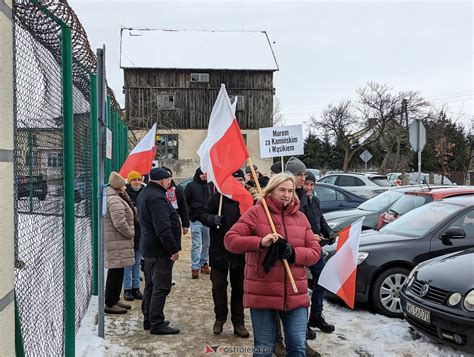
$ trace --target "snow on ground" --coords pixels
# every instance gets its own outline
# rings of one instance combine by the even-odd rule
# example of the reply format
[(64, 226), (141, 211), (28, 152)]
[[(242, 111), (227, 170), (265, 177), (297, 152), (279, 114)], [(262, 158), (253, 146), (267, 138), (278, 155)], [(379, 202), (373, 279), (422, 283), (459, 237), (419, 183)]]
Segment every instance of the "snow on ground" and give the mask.
[[(214, 322), (211, 292), (211, 284), (207, 275), (197, 280), (191, 280), (190, 263), (190, 239), (184, 236), (182, 254), (174, 269), (173, 276), (177, 283), (172, 289), (165, 308), (166, 319), (170, 319), (172, 325), (181, 329), (181, 334), (170, 336), (151, 336), (142, 329), (142, 317), (139, 300), (132, 302), (132, 309), (125, 315), (106, 316), (106, 336), (105, 341), (97, 337), (97, 327), (94, 323), (97, 310), (97, 299), (93, 298), (86, 317), (77, 336), (77, 356), (125, 356), (129, 357), (156, 356), (198, 356), (231, 355), (223, 353), (204, 353), (205, 346), (248, 348), (252, 347), (252, 339), (241, 339), (233, 335), (230, 320), (225, 324), (223, 334), (219, 336), (212, 335), (212, 326)], [(324, 356), (372, 356), (376, 357), (395, 356), (411, 357), (426, 356), (462, 356), (462, 353), (446, 346), (438, 344), (432, 340), (412, 332), (407, 322), (400, 319), (394, 319), (371, 313), (357, 306), (353, 311), (336, 302), (326, 301), (324, 313), (328, 321), (336, 325), (336, 331), (331, 334), (318, 333), (317, 339), (308, 343)], [(251, 332), (251, 324), (248, 310), (246, 310), (246, 326)], [(251, 354), (239, 353), (232, 356), (247, 356)]]

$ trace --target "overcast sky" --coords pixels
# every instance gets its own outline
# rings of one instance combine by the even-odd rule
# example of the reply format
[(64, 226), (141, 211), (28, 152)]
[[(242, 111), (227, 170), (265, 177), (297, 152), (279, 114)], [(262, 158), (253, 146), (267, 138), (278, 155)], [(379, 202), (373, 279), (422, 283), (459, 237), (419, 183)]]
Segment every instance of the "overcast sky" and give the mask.
[(113, 1), (69, 0), (88, 34), (93, 49), (107, 45), (107, 73), (109, 84), (115, 92), (118, 100), (123, 105), (123, 71), (119, 68), (120, 26), (147, 28), (228, 30), (266, 30), (273, 45), (280, 71), (275, 73), (275, 88), (288, 124), (302, 123), (312, 114), (319, 115), (324, 107), (341, 99), (354, 97), (356, 89), (371, 81), (387, 84), (395, 90), (419, 90), (423, 96), (439, 105), (447, 103), (454, 114), (461, 117), (466, 124), (472, 120), (474, 98), (473, 81), (473, 5), (471, 1), (456, 2), (426, 1), (364, 1), (327, 2), (317, 1), (279, 1), (221, 1), (217, 2)]

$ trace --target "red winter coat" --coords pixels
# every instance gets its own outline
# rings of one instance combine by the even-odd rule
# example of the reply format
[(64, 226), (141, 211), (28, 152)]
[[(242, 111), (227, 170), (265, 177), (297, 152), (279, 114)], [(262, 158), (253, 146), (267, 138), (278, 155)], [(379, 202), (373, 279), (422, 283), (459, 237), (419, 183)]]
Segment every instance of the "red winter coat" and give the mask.
[(273, 309), (285, 311), (292, 310), (299, 307), (308, 307), (310, 302), (307, 290), (307, 275), (306, 266), (311, 266), (319, 260), (321, 249), (315, 238), (305, 214), (299, 211), (299, 203), (294, 199), (283, 211), (283, 205), (269, 197), (266, 200), (278, 233), (287, 239), (295, 251), (295, 262), (289, 265), (299, 293), (295, 293), (288, 278), (282, 261), (278, 260), (268, 273), (265, 273), (262, 264), (268, 248), (260, 248), (261, 239), (272, 231), (270, 226), (261, 201), (249, 209), (226, 234), (224, 242), (226, 249), (237, 254), (246, 253), (244, 292), (244, 306), (248, 308), (263, 309)]

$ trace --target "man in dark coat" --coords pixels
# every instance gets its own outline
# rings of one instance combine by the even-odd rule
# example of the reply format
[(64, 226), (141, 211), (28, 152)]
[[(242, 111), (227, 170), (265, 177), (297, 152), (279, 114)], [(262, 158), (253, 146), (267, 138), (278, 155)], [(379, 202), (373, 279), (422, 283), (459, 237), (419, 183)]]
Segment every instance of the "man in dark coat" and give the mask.
[[(231, 288), (231, 318), (234, 328), (234, 334), (244, 338), (249, 337), (249, 333), (244, 325), (244, 317), (243, 294), (245, 256), (242, 254), (234, 254), (229, 252), (224, 246), (224, 237), (228, 230), (237, 222), (240, 217), (239, 203), (221, 195), (219, 192), (213, 192), (200, 217), (201, 222), (210, 228), (210, 240), (209, 255), (211, 271), (210, 277), (212, 282), (212, 293), (216, 320), (213, 327), (213, 333), (217, 335), (221, 334), (223, 330), (223, 326), (227, 319), (228, 311), (227, 288), (228, 284), (227, 278), (229, 274)], [(243, 170), (238, 170), (232, 175), (245, 187), (245, 176)], [(219, 216), (219, 203), (222, 196), (222, 209)]]
[[(295, 181), (296, 193), (300, 201), (300, 211), (304, 213), (309, 222), (311, 215), (308, 196), (304, 187), (304, 183), (306, 178), (306, 168), (305, 164), (295, 157), (290, 157), (285, 165), (285, 172), (294, 176)], [(312, 349), (307, 343), (306, 348), (307, 356), (319, 356), (320, 354)], [(307, 332), (307, 339), (316, 339), (316, 333), (312, 330), (310, 328), (308, 323)], [(279, 353), (281, 344), (279, 336), (277, 334), (277, 340), (274, 348), (279, 350), (274, 352), (280, 356), (285, 354)], [(313, 275), (313, 269), (320, 261), (324, 262), (323, 253), (318, 262), (309, 268)], [(315, 233), (315, 239), (320, 243), (320, 236)]]
[(142, 305), (142, 309), (144, 316), (144, 330), (150, 330), (150, 334), (162, 335), (167, 334), (178, 334), (180, 330), (170, 326), (165, 321), (163, 312), (167, 296), (171, 289), (173, 263), (178, 260), (181, 247), (181, 232), (178, 214), (169, 202), (166, 196), (167, 189), (170, 185), (171, 177), (169, 173), (161, 168), (155, 168), (151, 170), (149, 183), (142, 191), (137, 199), (137, 205), (142, 235), (141, 236), (140, 247), (145, 260), (144, 269), (145, 287)]
[(161, 167), (165, 170), (168, 171), (171, 176), (171, 182), (170, 186), (167, 191), (167, 197), (171, 204), (177, 211), (179, 215), (182, 227), (183, 236), (187, 234), (190, 226), (188, 210), (184, 193), (184, 190), (179, 186), (177, 186), (173, 179), (173, 175), (172, 170), (164, 166)]
[[(320, 237), (320, 245), (322, 246), (334, 243), (333, 237), (333, 233), (323, 216), (319, 200), (314, 193), (315, 184), (316, 180), (314, 175), (308, 172), (304, 183), (304, 187), (308, 196), (308, 213), (307, 217), (311, 225), (312, 231)], [(313, 278), (313, 289), (311, 309), (309, 320), (309, 327), (318, 327), (322, 332), (329, 333), (333, 332), (335, 329), (334, 325), (327, 323), (322, 313), (323, 307), (325, 289), (318, 284), (319, 277), (325, 265), (325, 261), (323, 257), (314, 265), (310, 267)]]
[(207, 183), (207, 175), (198, 168), (194, 174), (193, 181), (188, 184), (185, 189), (185, 197), (189, 212), (192, 243), (191, 253), (192, 267), (192, 279), (198, 279), (200, 271), (205, 274), (210, 274), (210, 271), (208, 263), (209, 259), (209, 228), (203, 225), (200, 220), (200, 216), (212, 193), (212, 188), (211, 184)]

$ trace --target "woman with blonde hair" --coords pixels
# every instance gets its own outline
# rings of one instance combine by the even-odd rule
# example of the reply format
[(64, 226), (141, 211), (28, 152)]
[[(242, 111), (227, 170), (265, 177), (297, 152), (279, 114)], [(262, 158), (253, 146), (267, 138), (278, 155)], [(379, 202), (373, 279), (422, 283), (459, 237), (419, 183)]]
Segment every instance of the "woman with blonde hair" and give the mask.
[(124, 267), (134, 266), (134, 239), (135, 233), (134, 226), (134, 222), (136, 218), (136, 211), (126, 191), (126, 180), (116, 172), (112, 171), (109, 178), (109, 186), (107, 189), (107, 211), (104, 221), (104, 243), (105, 265), (108, 270), (105, 291), (105, 312), (115, 314), (124, 314), (132, 306), (120, 302), (120, 296), (124, 274)]
[[(306, 356), (306, 347), (307, 309), (310, 304), (307, 288), (307, 278), (306, 267), (315, 263), (320, 258), (321, 248), (314, 238), (309, 222), (303, 213), (299, 211), (299, 201), (295, 194), (295, 184), (292, 176), (285, 174), (277, 174), (271, 178), (260, 200), (243, 215), (225, 236), (225, 246), (230, 252), (238, 254), (246, 253), (244, 296), (244, 306), (250, 308), (254, 338), (254, 355), (262, 356), (271, 356), (275, 339), (275, 321), (278, 313), (284, 325), (287, 354), (291, 356)], [(294, 292), (283, 264), (283, 259), (287, 260), (298, 290)], [(263, 205), (263, 199), (267, 204), (277, 232), (273, 233)]]

